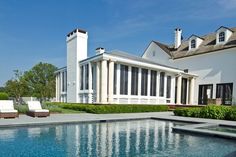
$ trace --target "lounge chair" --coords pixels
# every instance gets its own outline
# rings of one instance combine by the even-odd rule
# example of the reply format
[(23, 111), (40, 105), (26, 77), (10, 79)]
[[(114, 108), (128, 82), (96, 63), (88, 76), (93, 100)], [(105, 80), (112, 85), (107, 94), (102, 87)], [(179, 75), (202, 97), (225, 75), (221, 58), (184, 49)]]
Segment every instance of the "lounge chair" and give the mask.
[(46, 117), (50, 115), (50, 114), (49, 110), (45, 109), (42, 109), (41, 105), (39, 101), (29, 101), (27, 102), (29, 111), (28, 110), (27, 115), (31, 116), (32, 117)]
[(14, 118), (19, 117), (18, 111), (14, 109), (13, 101), (11, 100), (0, 100), (0, 118)]

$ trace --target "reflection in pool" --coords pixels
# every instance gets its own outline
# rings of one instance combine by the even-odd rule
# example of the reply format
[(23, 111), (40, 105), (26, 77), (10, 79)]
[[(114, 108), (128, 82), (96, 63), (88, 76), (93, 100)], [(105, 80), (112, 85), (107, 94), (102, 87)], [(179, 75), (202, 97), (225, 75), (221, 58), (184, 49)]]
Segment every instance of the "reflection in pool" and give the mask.
[(126, 121), (118, 122), (96, 123), (89, 123), (70, 125), (60, 125), (40, 127), (21, 128), (9, 129), (1, 129), (0, 138), (0, 156), (66, 156), (70, 157), (81, 156), (102, 156), (100, 157), (109, 156), (171, 156), (175, 157), (182, 156), (224, 156), (233, 152), (236, 151), (236, 142), (232, 140), (228, 140), (217, 138), (173, 133), (171, 128), (176, 125), (183, 125), (183, 123), (170, 122), (166, 121), (148, 120), (140, 120), (138, 121)]

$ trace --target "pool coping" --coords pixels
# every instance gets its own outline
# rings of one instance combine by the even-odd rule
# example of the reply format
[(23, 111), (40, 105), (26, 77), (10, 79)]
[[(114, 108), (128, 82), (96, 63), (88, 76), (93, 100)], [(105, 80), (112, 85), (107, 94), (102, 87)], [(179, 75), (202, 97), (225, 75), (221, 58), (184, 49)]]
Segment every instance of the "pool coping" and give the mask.
[(189, 133), (197, 135), (213, 136), (218, 137), (236, 140), (236, 134), (232, 133), (223, 132), (203, 129), (198, 128), (204, 126), (223, 126), (227, 127), (236, 128), (236, 122), (228, 121), (224, 121), (208, 119), (190, 118), (175, 116), (170, 112), (163, 113), (158, 112), (154, 113), (131, 114), (102, 114), (98, 115), (94, 114), (85, 114), (63, 115), (55, 115), (53, 117), (46, 119), (42, 118), (35, 118), (31, 119), (23, 116), (19, 119), (8, 121), (0, 120), (0, 130), (6, 128), (29, 127), (45, 126), (54, 125), (74, 124), (91, 123), (97, 123), (123, 121), (143, 120), (147, 119), (178, 122), (189, 123), (186, 125), (173, 127), (171, 131), (178, 133)]

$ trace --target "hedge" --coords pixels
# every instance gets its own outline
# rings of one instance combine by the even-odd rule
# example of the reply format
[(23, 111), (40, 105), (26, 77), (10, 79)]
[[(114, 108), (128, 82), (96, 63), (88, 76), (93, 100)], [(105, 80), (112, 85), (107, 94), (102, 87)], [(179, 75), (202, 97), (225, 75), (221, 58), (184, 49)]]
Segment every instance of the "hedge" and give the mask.
[(168, 106), (166, 105), (116, 105), (112, 104), (106, 105), (99, 105), (83, 104), (79, 104), (61, 103), (56, 103), (56, 104), (65, 109), (68, 109), (80, 111), (84, 111), (88, 113), (102, 114), (113, 113), (128, 113), (147, 112), (153, 112), (168, 111)]
[(9, 98), (8, 94), (4, 92), (0, 92), (0, 100), (8, 100)]
[(216, 119), (227, 120), (236, 120), (236, 107), (223, 106), (210, 105), (200, 108), (176, 108), (178, 109), (174, 110), (174, 114), (177, 116), (193, 117), (202, 118)]

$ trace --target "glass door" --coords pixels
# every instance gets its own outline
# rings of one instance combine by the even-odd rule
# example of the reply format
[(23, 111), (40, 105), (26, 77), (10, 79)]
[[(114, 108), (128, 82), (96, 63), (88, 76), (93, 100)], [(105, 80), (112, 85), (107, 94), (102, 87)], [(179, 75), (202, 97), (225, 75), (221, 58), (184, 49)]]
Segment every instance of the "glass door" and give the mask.
[(207, 105), (208, 99), (212, 99), (213, 91), (213, 84), (209, 84), (205, 85), (199, 85), (199, 93), (198, 104), (203, 105)]
[(216, 98), (221, 98), (221, 101), (223, 105), (231, 105), (232, 103), (233, 86), (233, 83), (226, 83), (222, 84), (217, 84)]

